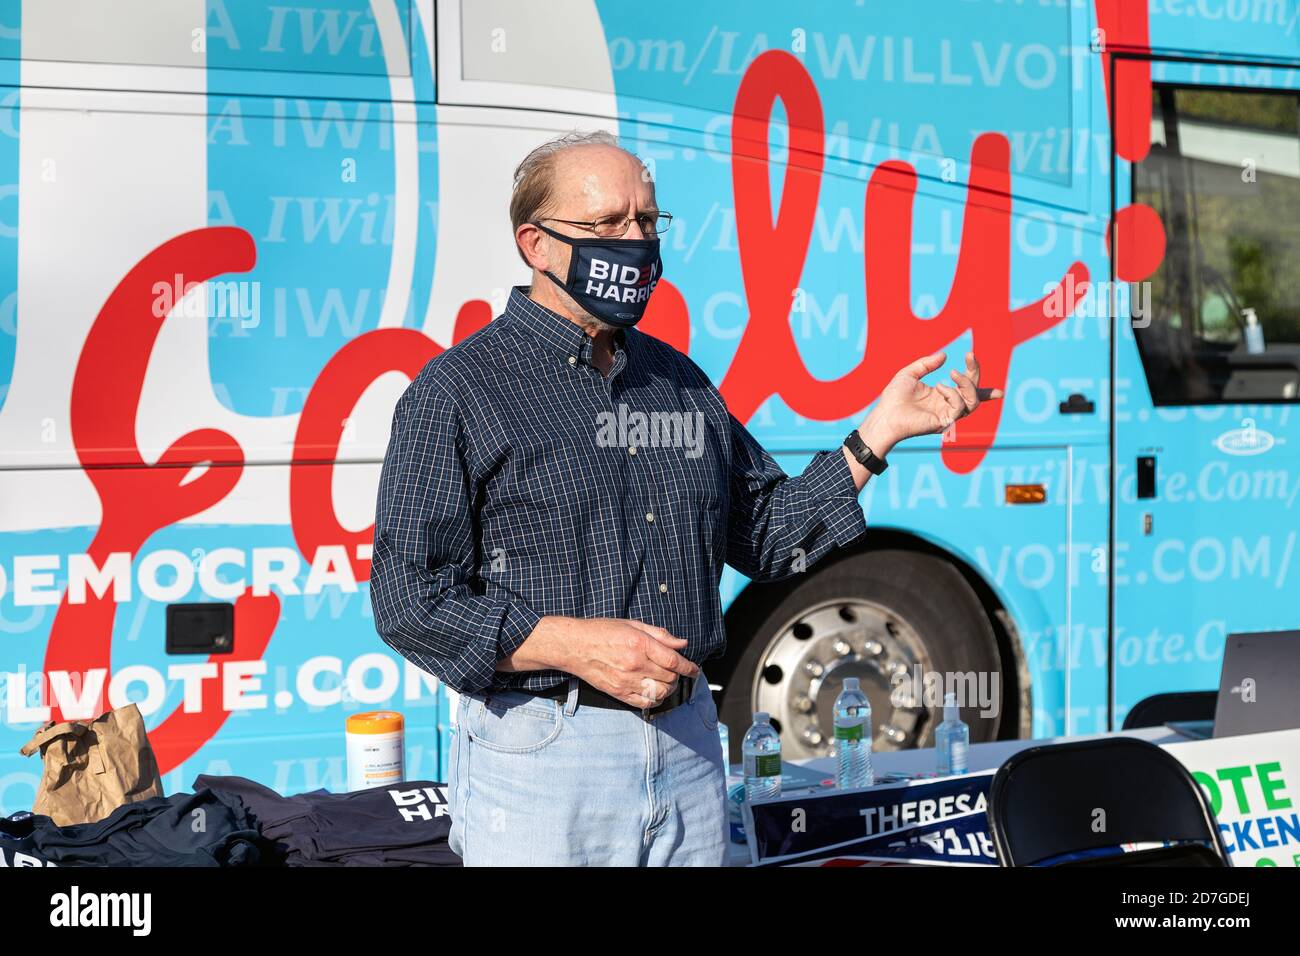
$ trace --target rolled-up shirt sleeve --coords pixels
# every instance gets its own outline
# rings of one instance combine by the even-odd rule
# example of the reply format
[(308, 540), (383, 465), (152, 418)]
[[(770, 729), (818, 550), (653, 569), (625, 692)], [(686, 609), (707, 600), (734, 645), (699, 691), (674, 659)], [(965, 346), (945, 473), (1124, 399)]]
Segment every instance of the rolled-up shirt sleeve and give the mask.
[(478, 555), (470, 477), (465, 463), (463, 422), (453, 398), (436, 381), (418, 378), (397, 402), (378, 490), (371, 575), (371, 600), (377, 631), (387, 645), (458, 692), (476, 692), (491, 685), (497, 662), (520, 646), (536, 626), (541, 617), (522, 601), (488, 598), (477, 575)]
[(859, 490), (841, 450), (818, 452), (800, 475), (790, 478), (738, 420), (730, 416), (732, 448), (727, 563), (756, 581), (777, 580), (808, 568), (835, 547), (848, 544), (866, 531), (865, 517), (858, 499)]

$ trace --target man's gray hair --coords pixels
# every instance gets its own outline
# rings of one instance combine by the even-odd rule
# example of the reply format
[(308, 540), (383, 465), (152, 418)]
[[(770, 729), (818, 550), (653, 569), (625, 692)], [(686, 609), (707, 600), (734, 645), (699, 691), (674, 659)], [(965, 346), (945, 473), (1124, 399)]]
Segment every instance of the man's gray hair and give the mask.
[[(603, 145), (622, 148), (617, 137), (606, 131), (572, 131), (540, 145), (527, 154), (515, 169), (510, 209), (512, 232), (522, 224), (535, 220), (551, 201), (554, 184), (555, 160), (559, 153), (568, 148), (589, 145)], [(517, 245), (517, 251), (523, 261), (528, 264), (526, 257)]]

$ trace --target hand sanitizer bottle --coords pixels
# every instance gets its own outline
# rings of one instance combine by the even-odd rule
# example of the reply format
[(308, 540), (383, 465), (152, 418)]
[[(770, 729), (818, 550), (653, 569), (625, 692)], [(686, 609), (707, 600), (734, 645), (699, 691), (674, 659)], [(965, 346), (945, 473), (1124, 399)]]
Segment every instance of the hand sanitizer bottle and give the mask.
[(1255, 310), (1251, 308), (1244, 308), (1242, 313), (1246, 321), (1244, 332), (1244, 338), (1247, 352), (1251, 354), (1263, 354), (1266, 350), (1262, 326), (1259, 323)]
[(960, 720), (955, 693), (947, 693), (944, 700), (944, 720), (936, 729), (935, 736), (937, 756), (937, 772), (943, 776), (967, 773), (967, 754), (969, 742), (969, 727)]

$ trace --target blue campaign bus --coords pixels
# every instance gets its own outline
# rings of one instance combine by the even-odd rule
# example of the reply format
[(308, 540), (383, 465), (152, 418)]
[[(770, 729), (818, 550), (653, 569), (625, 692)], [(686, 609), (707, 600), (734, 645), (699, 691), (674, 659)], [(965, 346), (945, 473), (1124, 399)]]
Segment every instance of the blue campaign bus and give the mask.
[(506, 215), (513, 167), (533, 145), (572, 129), (609, 129), (645, 162), (675, 223), (664, 239), (665, 274), (642, 327), (687, 352), (717, 382), (731, 409), (793, 475), (820, 449), (836, 447), (902, 364), (944, 347), (952, 367), (973, 347), (989, 383), (1007, 391), (944, 436), (906, 442), (861, 496), (870, 532), (858, 544), (775, 584), (723, 575), (728, 652), (704, 665), (736, 752), (751, 710), (770, 711), (792, 759), (827, 753), (832, 702), (845, 675), (859, 676), (872, 697), (877, 748), (931, 746), (938, 709), (928, 677), (959, 675), (975, 740), (1116, 730), (1133, 704), (1156, 692), (1214, 688), (1227, 633), (1296, 627), (1300, 484), (1300, 2), (1296, 0), (864, 0), (624, 3), (613, 0), (324, 0), (282, 6), (265, 0), (9, 0), (0, 11), (0, 813), (31, 807), (41, 767), (17, 752), (41, 723), (137, 703), (170, 793), (205, 773), (239, 773), (287, 792), (345, 788), (344, 717), (391, 708), (406, 715), (409, 779), (445, 778), (452, 694), (386, 646), (373, 630), (368, 589), (375, 492), (396, 399), (425, 362), (498, 315), (511, 285), (526, 281)]

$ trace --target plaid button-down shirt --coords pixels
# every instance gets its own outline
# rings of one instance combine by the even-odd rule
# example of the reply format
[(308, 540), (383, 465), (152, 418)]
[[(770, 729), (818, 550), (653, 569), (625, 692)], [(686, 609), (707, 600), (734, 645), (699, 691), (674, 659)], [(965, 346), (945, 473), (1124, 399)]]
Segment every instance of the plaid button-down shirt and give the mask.
[(670, 346), (633, 328), (616, 334), (616, 358), (607, 378), (591, 364), (592, 340), (577, 324), (529, 299), (526, 287), (514, 287), (502, 316), (427, 364), (397, 402), (378, 492), (370, 595), (378, 632), (388, 646), (461, 693), (508, 686), (536, 692), (568, 679), (562, 671), (497, 672), (494, 664), (522, 644), (543, 615), (634, 619), (659, 626), (689, 642), (682, 653), (697, 664), (724, 652), (725, 637), (718, 585), (724, 561), (754, 580), (772, 580), (792, 574), (866, 530), (850, 468), (839, 450), (818, 453), (799, 477), (788, 477), (728, 410), (719, 392), (694, 362)]

